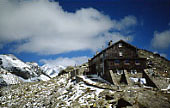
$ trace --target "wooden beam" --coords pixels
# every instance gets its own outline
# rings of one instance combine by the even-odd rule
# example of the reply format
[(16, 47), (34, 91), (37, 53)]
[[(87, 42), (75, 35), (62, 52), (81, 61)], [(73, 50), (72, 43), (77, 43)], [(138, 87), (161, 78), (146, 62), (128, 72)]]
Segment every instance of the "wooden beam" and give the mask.
[(116, 78), (112, 70), (109, 70), (110, 75), (112, 79), (113, 84), (117, 86), (118, 86), (118, 83)]
[(129, 86), (132, 86), (132, 83), (129, 77), (127, 70), (124, 70), (124, 72), (127, 82)]

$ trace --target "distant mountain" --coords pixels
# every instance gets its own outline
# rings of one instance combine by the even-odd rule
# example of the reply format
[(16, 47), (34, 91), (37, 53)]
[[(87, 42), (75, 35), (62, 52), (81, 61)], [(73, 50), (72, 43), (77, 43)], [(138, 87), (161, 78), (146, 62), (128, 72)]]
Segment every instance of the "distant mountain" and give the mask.
[(60, 65), (58, 66), (50, 64), (46, 64), (42, 66), (41, 69), (43, 70), (44, 74), (45, 74), (51, 78), (56, 77), (60, 72), (60, 71), (65, 69), (66, 67)]
[(23, 82), (19, 77), (14, 74), (12, 74), (6, 70), (0, 67), (0, 86), (4, 86), (12, 84), (17, 84)]
[(28, 79), (29, 78), (38, 76), (38, 74), (36, 70), (32, 68), (33, 67), (31, 66), (36, 67), (30, 64), (27, 64), (20, 60), (18, 58), (11, 54), (7, 55), (0, 55), (1, 67), (12, 73), (25, 79)]
[(37, 63), (33, 62), (29, 62), (25, 63), (13, 55), (12, 54), (8, 54), (6, 55), (0, 55), (0, 85), (3, 86), (1, 85), (17, 84), (22, 82), (26, 82), (41, 81), (39, 80), (45, 81), (51, 79), (48, 76), (44, 75), (43, 70), (42, 71), (40, 67)]

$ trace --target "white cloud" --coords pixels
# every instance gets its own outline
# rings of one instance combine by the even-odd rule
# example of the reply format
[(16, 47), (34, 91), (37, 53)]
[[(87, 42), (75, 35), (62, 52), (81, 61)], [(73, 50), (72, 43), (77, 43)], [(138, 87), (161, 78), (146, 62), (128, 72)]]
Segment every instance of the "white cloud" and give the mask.
[(88, 61), (88, 57), (86, 56), (80, 56), (82, 57), (77, 57), (69, 58), (65, 57), (67, 58), (61, 58), (63, 57), (59, 58), (55, 59), (56, 60), (50, 59), (47, 60), (45, 59), (40, 60), (41, 63), (55, 65), (70, 66), (80, 65)]
[(119, 21), (114, 20), (113, 23), (113, 28), (119, 30), (123, 30), (127, 28), (128, 27), (129, 27), (133, 26), (137, 24), (137, 20), (136, 17), (132, 16), (130, 16), (130, 15), (125, 17)]
[(32, 0), (28, 1), (28, 0), (20, 2), (16, 2), (19, 0), (1, 0), (0, 3), (0, 46), (4, 45), (11, 42), (16, 42), (17, 44), (16, 46), (12, 46), (12, 49), (18, 52), (29, 52), (41, 54), (57, 54), (62, 53), (79, 50), (84, 50), (89, 49), (94, 51), (101, 47), (107, 41), (112, 39), (114, 41), (121, 39), (127, 40), (125, 39), (132, 36), (125, 36), (120, 33), (108, 32), (113, 29), (118, 30), (123, 30), (129, 27), (136, 25), (137, 21), (134, 16), (126, 16), (118, 21), (116, 20), (112, 20), (107, 16), (103, 14), (97, 10), (92, 8), (80, 9), (73, 13), (71, 12), (64, 11), (58, 3), (54, 2), (50, 2), (47, 0)]
[(170, 30), (166, 30), (162, 32), (160, 32), (160, 33), (156, 31), (155, 33), (154, 31), (154, 38), (152, 40), (152, 46), (157, 49), (166, 49), (170, 47)]

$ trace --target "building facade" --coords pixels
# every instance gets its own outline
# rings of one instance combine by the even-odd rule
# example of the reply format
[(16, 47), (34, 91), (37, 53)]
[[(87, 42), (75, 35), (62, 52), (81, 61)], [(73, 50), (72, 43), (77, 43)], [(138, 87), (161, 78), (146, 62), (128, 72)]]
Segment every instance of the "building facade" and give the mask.
[[(126, 42), (122, 40), (121, 40), (117, 42), (113, 44), (112, 45), (112, 41), (110, 41), (107, 48), (98, 53), (92, 58), (88, 61), (89, 65), (89, 73), (92, 74), (96, 74), (99, 76), (112, 83), (116, 83), (117, 82), (113, 82), (113, 75), (117, 78), (118, 83), (122, 83), (120, 82), (122, 81), (125, 83), (129, 82), (126, 80), (128, 79), (122, 79), (127, 76), (126, 75), (127, 72), (129, 77), (133, 77), (142, 78), (144, 70), (146, 67), (146, 58), (140, 58), (138, 55), (137, 51), (138, 49), (134, 46), (133, 46)], [(113, 74), (112, 76), (110, 72), (114, 73)]]

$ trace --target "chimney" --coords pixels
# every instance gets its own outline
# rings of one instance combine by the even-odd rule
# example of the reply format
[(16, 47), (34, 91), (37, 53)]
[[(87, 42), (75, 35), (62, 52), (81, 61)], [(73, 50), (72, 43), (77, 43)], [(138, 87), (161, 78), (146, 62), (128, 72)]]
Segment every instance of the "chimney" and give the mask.
[(96, 55), (100, 52), (96, 51)]
[(112, 40), (110, 40), (108, 44), (108, 46), (111, 46), (112, 44)]

